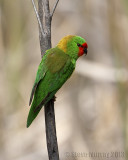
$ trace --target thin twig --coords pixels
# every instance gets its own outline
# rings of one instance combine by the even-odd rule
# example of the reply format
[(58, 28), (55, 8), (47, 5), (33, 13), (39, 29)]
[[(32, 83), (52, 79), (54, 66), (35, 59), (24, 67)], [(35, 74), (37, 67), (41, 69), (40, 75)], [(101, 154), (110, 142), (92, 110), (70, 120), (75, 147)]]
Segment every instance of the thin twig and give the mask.
[(39, 24), (41, 32), (43, 37), (45, 36), (45, 34), (42, 24), (40, 20), (40, 18), (38, 14), (38, 12), (36, 8), (36, 6), (34, 0), (31, 0), (32, 2), (35, 13)]
[(52, 18), (56, 8), (59, 1), (60, 0), (56, 0), (56, 4), (55, 2), (53, 9), (51, 13), (51, 18)]

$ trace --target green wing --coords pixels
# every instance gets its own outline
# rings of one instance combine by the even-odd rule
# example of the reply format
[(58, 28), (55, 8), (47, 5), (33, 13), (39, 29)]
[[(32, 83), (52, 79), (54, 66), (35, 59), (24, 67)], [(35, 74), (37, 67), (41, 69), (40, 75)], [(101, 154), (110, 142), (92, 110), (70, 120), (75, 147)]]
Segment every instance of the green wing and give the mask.
[(43, 58), (38, 68), (38, 69), (35, 81), (32, 89), (30, 98), (29, 103), (30, 106), (32, 101), (32, 100), (37, 87), (40, 81), (41, 79), (42, 81), (45, 76), (47, 70), (51, 71), (51, 73), (54, 73), (60, 70), (64, 65), (68, 58), (68, 56), (63, 52), (59, 49), (57, 48), (52, 48), (54, 49), (47, 50), (46, 53)]
[(30, 106), (32, 101), (32, 100), (37, 87), (41, 79), (42, 80), (45, 76), (46, 72), (46, 68), (44, 64), (43, 59), (42, 60), (38, 68), (38, 69), (35, 81), (32, 89), (30, 98), (29, 103)]
[(27, 123), (27, 127), (29, 127), (33, 120), (35, 119), (43, 105), (45, 105), (55, 94), (58, 90), (70, 76), (73, 71), (75, 67), (73, 63), (71, 63), (71, 60), (69, 56), (64, 53), (64, 52), (57, 48), (52, 48), (54, 49), (50, 49), (43, 58), (40, 64), (38, 69), (36, 78), (32, 91), (30, 98), (30, 104), (31, 102), (34, 94), (34, 98), (31, 107), (28, 117)]

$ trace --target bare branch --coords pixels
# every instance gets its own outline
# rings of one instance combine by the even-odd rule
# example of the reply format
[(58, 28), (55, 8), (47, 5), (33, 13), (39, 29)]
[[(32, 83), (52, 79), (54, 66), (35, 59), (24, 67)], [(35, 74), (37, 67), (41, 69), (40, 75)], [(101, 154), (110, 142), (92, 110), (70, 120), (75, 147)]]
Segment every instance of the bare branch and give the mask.
[(49, 35), (51, 32), (51, 20), (50, 13), (49, 4), (49, 0), (43, 0), (43, 3), (45, 15), (44, 20), (45, 18), (45, 25), (46, 33)]
[(38, 21), (41, 32), (43, 37), (45, 36), (45, 34), (42, 24), (40, 20), (40, 18), (38, 14), (34, 0), (31, 0), (33, 5), (34, 10)]
[(60, 0), (56, 0), (56, 4), (55, 2), (53, 9), (51, 13), (51, 18), (52, 18), (56, 8), (59, 1)]
[(54, 99), (53, 99), (49, 101), (46, 105), (44, 109), (45, 109), (45, 117), (46, 133), (47, 141), (47, 145), (49, 160), (59, 160), (58, 144), (57, 143), (56, 128), (55, 118), (54, 107)]
[[(55, 115), (54, 110), (54, 99), (51, 99), (44, 107), (45, 113), (45, 117), (46, 135), (47, 145), (49, 160), (59, 160), (59, 156), (57, 140), (56, 133)], [(43, 58), (44, 52), (50, 48), (51, 48), (51, 16), (49, 6), (49, 0), (38, 0), (38, 12), (41, 23), (44, 28), (43, 27), (45, 34), (41, 34), (41, 30), (39, 29), (40, 46), (41, 50), (41, 55)]]

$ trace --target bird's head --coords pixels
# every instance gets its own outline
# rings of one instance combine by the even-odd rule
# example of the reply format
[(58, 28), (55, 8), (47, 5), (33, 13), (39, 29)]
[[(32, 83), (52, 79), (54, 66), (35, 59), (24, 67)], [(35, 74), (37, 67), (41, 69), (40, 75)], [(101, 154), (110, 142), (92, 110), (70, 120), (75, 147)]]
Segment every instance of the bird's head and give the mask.
[(87, 50), (88, 46), (85, 40), (86, 39), (84, 39), (81, 37), (79, 36), (69, 35), (61, 39), (57, 46), (59, 48), (62, 50), (72, 58), (76, 59), (77, 61), (77, 57), (78, 58), (84, 54), (87, 55)]

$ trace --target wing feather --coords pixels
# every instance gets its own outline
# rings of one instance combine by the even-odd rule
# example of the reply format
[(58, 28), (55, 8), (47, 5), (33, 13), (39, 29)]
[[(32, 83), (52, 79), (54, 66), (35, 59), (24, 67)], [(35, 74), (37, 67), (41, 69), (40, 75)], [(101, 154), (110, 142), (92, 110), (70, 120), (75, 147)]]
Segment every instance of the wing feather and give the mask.
[[(34, 96), (36, 89), (39, 84), (39, 83), (45, 77), (46, 71), (43, 74), (41, 72), (43, 72), (45, 70), (44, 67), (42, 66), (43, 68), (41, 69), (41, 67), (39, 66), (38, 71), (37, 71), (37, 76), (36, 76), (36, 79), (34, 83), (34, 84), (31, 92), (31, 91), (30, 100), (29, 100), (29, 106), (31, 105), (33, 99), (33, 96)], [(41, 64), (40, 64), (41, 65)]]

